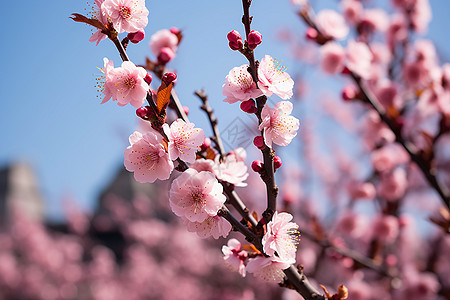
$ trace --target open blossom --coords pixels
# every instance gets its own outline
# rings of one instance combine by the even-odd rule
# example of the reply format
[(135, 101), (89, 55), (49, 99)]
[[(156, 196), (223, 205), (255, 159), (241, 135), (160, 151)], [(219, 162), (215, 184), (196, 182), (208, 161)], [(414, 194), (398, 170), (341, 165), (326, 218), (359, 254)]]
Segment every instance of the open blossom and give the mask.
[[(102, 4), (105, 0), (95, 0), (95, 5), (97, 6), (95, 12), (95, 18), (103, 24), (107, 24), (107, 19), (101, 8)], [(100, 41), (101, 41), (107, 38), (107, 35), (103, 34), (100, 29), (93, 33), (89, 40), (91, 42), (96, 42), (96, 45), (98, 45)]]
[(174, 167), (172, 162), (169, 157), (162, 144), (162, 137), (154, 132), (141, 133), (137, 131), (130, 136), (129, 140), (131, 145), (125, 151), (125, 160), (124, 165), (128, 171), (134, 172), (134, 176), (137, 181), (143, 183), (147, 182), (151, 183), (158, 179), (163, 180), (168, 179)]
[(210, 216), (215, 216), (226, 200), (225, 196), (222, 194), (223, 188), (212, 173), (206, 171), (198, 172), (194, 169), (190, 168), (184, 172), (177, 178), (173, 182), (171, 186), (169, 199), (171, 209), (177, 216), (185, 218), (192, 222), (203, 222)]
[(225, 82), (223, 86), (223, 90), (222, 94), (228, 98), (223, 100), (224, 102), (233, 103), (240, 101), (244, 101), (261, 96), (262, 94), (261, 90), (257, 89), (256, 85), (252, 78), (251, 74), (247, 71), (248, 65), (241, 65), (243, 66), (233, 68), (226, 77)]
[(264, 130), (264, 139), (267, 146), (272, 147), (272, 142), (281, 146), (287, 146), (296, 135), (299, 128), (299, 120), (290, 115), (292, 111), (293, 107), (292, 103), (288, 101), (283, 101), (276, 104), (272, 110), (267, 104), (263, 107), (261, 115), (262, 121), (259, 127), (259, 130)]
[(289, 74), (285, 72), (285, 68), (279, 64), (275, 65), (273, 60), (271, 56), (267, 55), (261, 60), (258, 69), (258, 79), (259, 81), (258, 86), (263, 93), (268, 97), (274, 94), (278, 95), (281, 99), (290, 99), (293, 95), (293, 90), (294, 82), (291, 78)]
[(364, 79), (370, 79), (368, 78), (371, 73), (371, 63), (373, 56), (369, 48), (366, 44), (362, 42), (357, 42), (351, 39), (347, 46), (347, 65), (348, 69), (355, 73)]
[(145, 0), (104, 0), (104, 1), (101, 7), (103, 13), (105, 13), (111, 20), (113, 24), (115, 30), (119, 33), (126, 31), (131, 33), (136, 32), (140, 30), (144, 30), (148, 23), (148, 16), (149, 12), (145, 6)]
[(174, 160), (178, 158), (186, 162), (193, 163), (196, 157), (196, 153), (199, 149), (205, 139), (205, 135), (203, 130), (199, 128), (194, 128), (194, 123), (187, 123), (180, 119), (176, 119), (170, 126), (168, 124), (164, 124), (163, 127), (165, 133), (169, 139), (168, 148), (169, 155), (170, 159)]
[(325, 9), (320, 11), (317, 15), (316, 21), (318, 26), (322, 33), (334, 39), (341, 40), (345, 39), (349, 32), (349, 28), (348, 28), (342, 15), (337, 12), (332, 10)]
[(118, 101), (118, 106), (124, 106), (129, 103), (133, 106), (137, 108), (141, 107), (144, 104), (147, 93), (149, 89), (149, 86), (144, 79), (147, 73), (144, 68), (135, 66), (131, 61), (124, 61), (121, 67), (114, 69), (113, 62), (104, 57), (104, 71), (106, 79), (103, 90), (105, 96), (101, 104), (108, 102), (112, 98), (113, 101)]
[(269, 257), (259, 256), (249, 260), (246, 269), (249, 273), (253, 273), (257, 277), (269, 282), (271, 281), (280, 282), (283, 280), (284, 276), (283, 270), (288, 268), (291, 264), (295, 263), (295, 260), (286, 261), (274, 256)]
[(320, 48), (321, 58), (321, 67), (323, 71), (329, 74), (334, 74), (343, 70), (344, 65), (345, 57), (345, 51), (343, 47), (339, 44), (335, 42), (329, 42)]
[[(228, 155), (221, 161), (219, 156), (216, 156), (215, 163), (213, 166), (213, 170), (218, 179), (225, 181), (232, 184), (236, 186), (243, 187), (247, 186), (247, 184), (243, 182), (247, 179), (248, 175), (247, 167), (244, 161), (239, 159), (239, 156), (233, 153)], [(242, 148), (240, 151), (246, 152)], [(242, 152), (239, 153), (242, 154)]]
[(265, 253), (270, 256), (275, 256), (275, 251), (280, 259), (287, 261), (295, 260), (296, 246), (299, 240), (299, 235), (298, 226), (295, 222), (290, 222), (294, 217), (288, 213), (281, 213), (275, 212), (272, 219), (267, 226), (267, 231), (262, 240), (263, 248)]
[(211, 236), (217, 240), (220, 236), (227, 237), (232, 228), (231, 224), (223, 218), (217, 215), (214, 216), (209, 216), (202, 222), (192, 222), (185, 220), (187, 228), (189, 232), (196, 232), (199, 237), (203, 238), (207, 238)]
[(246, 277), (246, 272), (244, 262), (248, 255), (247, 251), (241, 249), (241, 244), (238, 240), (234, 239), (230, 239), (227, 244), (222, 247), (222, 252), (224, 255), (224, 259), (231, 269), (239, 272), (242, 277)]

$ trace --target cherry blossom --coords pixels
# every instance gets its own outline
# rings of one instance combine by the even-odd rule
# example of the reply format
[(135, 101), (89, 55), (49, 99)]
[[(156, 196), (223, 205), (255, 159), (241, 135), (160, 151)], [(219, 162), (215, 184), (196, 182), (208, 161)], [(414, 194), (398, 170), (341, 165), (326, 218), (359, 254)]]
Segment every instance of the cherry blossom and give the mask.
[(322, 46), (320, 50), (321, 54), (321, 67), (323, 71), (329, 74), (334, 74), (343, 70), (345, 58), (345, 51), (343, 47), (339, 44), (335, 42), (329, 42)]
[(264, 138), (267, 146), (272, 147), (272, 142), (281, 146), (287, 146), (296, 135), (299, 128), (299, 120), (290, 115), (292, 111), (293, 107), (292, 103), (288, 101), (283, 101), (276, 104), (272, 110), (267, 104), (263, 107), (261, 115), (262, 121), (259, 127), (259, 130), (264, 130)]
[(325, 9), (320, 11), (317, 15), (316, 21), (318, 26), (322, 33), (334, 39), (340, 40), (345, 39), (349, 32), (349, 28), (345, 23), (345, 21), (341, 14), (337, 12), (332, 10)]
[(135, 32), (142, 30), (147, 26), (148, 20), (148, 16), (149, 12), (145, 6), (145, 0), (105, 0), (101, 6), (103, 13), (107, 15), (111, 20), (113, 24), (115, 30), (120, 33), (125, 31), (130, 33)]
[(105, 96), (101, 104), (108, 102), (112, 98), (113, 101), (118, 101), (118, 106), (124, 106), (129, 103), (133, 106), (137, 108), (141, 107), (144, 104), (147, 93), (149, 89), (149, 86), (144, 79), (147, 73), (144, 68), (135, 66), (131, 61), (124, 61), (121, 67), (117, 68), (113, 68), (113, 62), (105, 58), (103, 63), (105, 64), (104, 71), (106, 79), (104, 86), (103, 92)]
[[(94, 13), (97, 20), (104, 24), (107, 24), (107, 19), (105, 15), (102, 10), (102, 3), (106, 0), (95, 0), (95, 2), (96, 8)], [(107, 35), (103, 34), (100, 29), (93, 33), (92, 35), (89, 39), (90, 42), (96, 42), (96, 45), (98, 45), (100, 41), (101, 41), (107, 38)]]
[(255, 276), (269, 282), (271, 281), (280, 282), (283, 280), (284, 276), (283, 270), (288, 268), (291, 264), (295, 263), (295, 260), (286, 261), (274, 256), (269, 257), (260, 256), (250, 259), (246, 267), (246, 271), (250, 273), (254, 273)]
[(290, 222), (294, 217), (288, 213), (281, 213), (275, 212), (271, 220), (268, 224), (266, 233), (262, 239), (263, 249), (266, 254), (270, 256), (275, 256), (275, 251), (280, 259), (287, 261), (295, 260), (296, 246), (299, 240), (299, 231), (297, 230), (299, 226), (296, 223)]
[(373, 56), (370, 50), (366, 44), (362, 42), (357, 42), (351, 39), (347, 46), (347, 68), (358, 75), (364, 79), (368, 79), (371, 72), (371, 63)]
[(225, 196), (222, 194), (223, 188), (212, 173), (206, 171), (198, 172), (194, 169), (188, 169), (172, 182), (169, 200), (172, 211), (179, 217), (184, 217), (192, 222), (203, 222), (210, 216), (215, 216), (226, 200)]
[(246, 277), (246, 271), (245, 267), (244, 262), (248, 255), (247, 251), (243, 250), (241, 247), (241, 243), (237, 240), (233, 238), (228, 241), (227, 245), (222, 247), (222, 252), (224, 255), (224, 260), (232, 270), (238, 271), (242, 277)]
[(286, 67), (282, 67), (278, 62), (275, 66), (275, 62), (270, 55), (266, 55), (261, 61), (258, 68), (258, 87), (265, 95), (269, 97), (273, 94), (277, 95), (284, 100), (293, 97), (293, 90), (294, 82), (291, 78), (289, 74), (285, 72)]
[(126, 149), (124, 154), (125, 158), (124, 165), (128, 171), (134, 172), (134, 176), (137, 181), (143, 183), (148, 182), (152, 183), (157, 179), (163, 180), (168, 179), (174, 167), (172, 162), (169, 157), (162, 144), (162, 137), (158, 134), (151, 132), (143, 133), (136, 131), (129, 137), (130, 146)]
[(217, 239), (221, 236), (225, 238), (227, 237), (232, 228), (231, 224), (223, 218), (217, 215), (213, 216), (209, 216), (202, 222), (191, 222), (185, 218), (186, 225), (189, 232), (196, 232), (199, 237), (203, 238), (207, 238), (212, 236), (213, 238)]
[(223, 89), (222, 94), (227, 97), (227, 98), (222, 101), (229, 103), (234, 103), (238, 101), (245, 101), (251, 98), (255, 98), (261, 96), (262, 94), (261, 90), (257, 89), (256, 85), (253, 80), (251, 74), (247, 71), (248, 65), (241, 65), (243, 66), (233, 68), (226, 77), (224, 86), (223, 84)]
[(193, 163), (196, 157), (196, 153), (199, 149), (205, 139), (205, 135), (203, 130), (199, 128), (194, 128), (195, 125), (192, 123), (187, 123), (180, 119), (176, 119), (170, 126), (168, 124), (164, 124), (163, 127), (165, 133), (169, 139), (168, 147), (168, 151), (170, 159), (174, 160), (178, 158), (186, 162)]
[[(244, 161), (239, 159), (239, 157), (233, 153), (228, 155), (221, 161), (219, 156), (216, 156), (215, 161), (213, 168), (214, 173), (217, 177), (219, 179), (240, 187), (244, 187), (248, 185), (244, 182), (248, 176), (247, 167)], [(239, 153), (246, 152), (242, 148)]]

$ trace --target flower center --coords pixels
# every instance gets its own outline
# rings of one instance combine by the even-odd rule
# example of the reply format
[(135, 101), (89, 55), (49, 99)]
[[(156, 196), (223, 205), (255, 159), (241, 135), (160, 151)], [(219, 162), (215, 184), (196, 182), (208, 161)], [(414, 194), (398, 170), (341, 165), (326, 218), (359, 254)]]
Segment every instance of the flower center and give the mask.
[(197, 211), (202, 209), (206, 203), (203, 193), (202, 193), (198, 191), (194, 191), (196, 192), (192, 192), (191, 196), (194, 203), (194, 213), (197, 213)]
[(131, 10), (129, 7), (122, 6), (120, 9), (120, 16), (124, 19), (130, 19), (132, 17)]
[(133, 89), (134, 88), (136, 84), (136, 80), (134, 78), (130, 77), (128, 77), (128, 78), (124, 80), (123, 84), (129, 89)]
[(145, 158), (149, 161), (154, 161), (158, 160), (159, 156), (156, 152), (155, 152), (148, 154)]

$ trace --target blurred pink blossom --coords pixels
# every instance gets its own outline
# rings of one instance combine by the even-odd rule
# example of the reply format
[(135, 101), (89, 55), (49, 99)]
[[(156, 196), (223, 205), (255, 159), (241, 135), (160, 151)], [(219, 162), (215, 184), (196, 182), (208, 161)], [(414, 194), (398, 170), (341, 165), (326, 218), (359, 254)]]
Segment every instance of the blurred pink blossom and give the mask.
[(345, 23), (345, 21), (341, 14), (333, 10), (325, 9), (319, 11), (316, 18), (316, 22), (319, 29), (324, 34), (332, 39), (341, 40), (345, 39), (349, 32), (349, 28)]

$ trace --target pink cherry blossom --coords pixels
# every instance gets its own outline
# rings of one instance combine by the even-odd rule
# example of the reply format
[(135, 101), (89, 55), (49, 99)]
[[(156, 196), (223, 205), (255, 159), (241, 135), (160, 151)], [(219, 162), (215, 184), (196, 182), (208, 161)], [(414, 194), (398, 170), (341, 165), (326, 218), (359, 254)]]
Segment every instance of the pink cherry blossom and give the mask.
[(358, 23), (360, 18), (363, 11), (363, 6), (361, 2), (357, 0), (343, 0), (340, 4), (340, 8), (345, 18), (349, 23), (356, 24)]
[(345, 51), (343, 47), (339, 44), (335, 42), (329, 42), (320, 48), (321, 56), (321, 67), (323, 71), (330, 74), (334, 74), (343, 70), (344, 65), (345, 57)]
[[(95, 0), (95, 4), (96, 6), (94, 14), (95, 14), (95, 18), (99, 21), (104, 24), (107, 24), (107, 19), (101, 8), (102, 4), (105, 0)], [(96, 42), (96, 45), (98, 45), (100, 41), (101, 41), (107, 38), (107, 35), (104, 34), (100, 31), (102, 30), (98, 30), (94, 33), (93, 33), (89, 40), (91, 42)]]
[(113, 24), (115, 30), (120, 33), (125, 31), (131, 33), (136, 32), (143, 29), (147, 26), (148, 20), (148, 16), (149, 12), (145, 6), (145, 0), (105, 0), (101, 6), (103, 13), (108, 16), (111, 20)]
[(397, 168), (391, 172), (386, 173), (382, 173), (380, 182), (377, 187), (378, 194), (382, 197), (388, 201), (395, 201), (401, 199), (405, 195), (408, 185), (408, 181), (406, 171), (402, 168)]
[(227, 244), (222, 247), (222, 252), (224, 255), (224, 259), (231, 269), (239, 272), (242, 277), (246, 277), (246, 272), (244, 262), (248, 255), (246, 251), (241, 249), (241, 244), (238, 240), (234, 239), (230, 239)]
[(153, 34), (150, 38), (149, 47), (150, 45), (150, 50), (154, 53), (155, 57), (158, 57), (163, 49), (166, 48), (166, 52), (169, 48), (174, 55), (177, 51), (178, 45), (178, 37), (168, 29), (162, 29)]
[(248, 186), (244, 182), (248, 176), (247, 167), (244, 161), (239, 159), (238, 155), (232, 154), (228, 154), (221, 162), (219, 156), (216, 156), (215, 163), (213, 167), (214, 174), (216, 175), (218, 179), (225, 181), (232, 184), (236, 186), (243, 187)]
[(267, 226), (267, 231), (262, 239), (263, 249), (266, 254), (270, 256), (274, 256), (276, 251), (279, 258), (285, 261), (295, 260), (296, 246), (299, 240), (299, 231), (297, 230), (299, 226), (296, 223), (290, 222), (294, 217), (288, 213), (280, 213), (276, 212)]
[(149, 86), (144, 79), (147, 73), (144, 68), (135, 66), (131, 61), (124, 61), (121, 67), (117, 68), (113, 68), (113, 61), (108, 61), (105, 57), (104, 61), (105, 65), (104, 69), (106, 80), (103, 92), (105, 96), (101, 104), (108, 102), (112, 98), (113, 101), (118, 101), (118, 106), (124, 106), (129, 103), (133, 106), (137, 108), (141, 107), (144, 104), (147, 93), (149, 89)]
[(203, 222), (210, 216), (215, 216), (226, 200), (225, 196), (222, 194), (223, 188), (212, 173), (206, 171), (198, 172), (193, 169), (188, 169), (172, 182), (169, 199), (171, 209), (177, 216), (186, 218), (192, 222)]
[(261, 60), (258, 69), (258, 86), (265, 95), (269, 97), (273, 94), (277, 95), (283, 99), (290, 99), (293, 95), (293, 90), (294, 82), (291, 78), (289, 74), (285, 70), (286, 68), (281, 66), (278, 62), (276, 66), (274, 61), (271, 56), (267, 55)]
[(345, 23), (345, 21), (341, 14), (337, 12), (332, 10), (325, 9), (320, 11), (317, 15), (316, 20), (317, 25), (323, 34), (331, 38), (339, 40), (343, 40), (347, 36), (349, 32), (349, 28)]
[(288, 101), (283, 101), (276, 104), (272, 110), (267, 104), (263, 107), (261, 115), (262, 121), (259, 127), (259, 130), (264, 131), (264, 138), (267, 146), (272, 147), (272, 142), (281, 146), (287, 146), (296, 135), (299, 128), (299, 120), (296, 118), (290, 115), (292, 111), (293, 107), (292, 103)]
[(369, 200), (374, 198), (376, 193), (375, 188), (373, 184), (369, 182), (365, 182), (355, 181), (351, 180), (347, 186), (347, 190), (349, 194), (352, 199), (367, 199)]
[(207, 238), (211, 236), (217, 240), (220, 236), (227, 237), (232, 228), (231, 224), (223, 218), (219, 216), (215, 215), (216, 216), (209, 216), (202, 222), (190, 222), (189, 220), (185, 220), (187, 228), (189, 232), (196, 232), (199, 237), (203, 238)]
[(379, 172), (388, 172), (392, 170), (395, 166), (409, 162), (410, 157), (406, 152), (403, 147), (396, 143), (391, 143), (382, 147), (373, 151), (371, 155), (371, 160), (375, 170)]
[(291, 264), (295, 263), (295, 260), (286, 261), (274, 256), (268, 257), (260, 256), (255, 257), (257, 258), (250, 259), (246, 267), (246, 271), (250, 273), (254, 273), (255, 276), (266, 281), (271, 282), (271, 281), (280, 282), (283, 280), (284, 276), (283, 270), (288, 268)]
[(205, 139), (205, 135), (203, 130), (199, 128), (194, 128), (195, 125), (192, 123), (187, 123), (180, 119), (176, 119), (170, 126), (170, 129), (168, 124), (164, 124), (163, 127), (165, 133), (169, 139), (168, 148), (169, 155), (170, 159), (174, 160), (178, 158), (186, 162), (193, 163), (196, 158), (196, 153), (199, 149)]
[(245, 101), (251, 98), (255, 98), (261, 96), (262, 94), (261, 90), (257, 89), (256, 85), (253, 80), (251, 74), (247, 71), (248, 65), (241, 65), (243, 66), (233, 68), (226, 77), (224, 86), (223, 84), (223, 89), (222, 94), (227, 97), (227, 98), (222, 101), (229, 103), (234, 103), (238, 101)]
[(358, 75), (364, 79), (369, 79), (368, 76), (371, 72), (371, 63), (373, 56), (370, 50), (366, 44), (362, 42), (357, 42), (351, 39), (347, 46), (347, 68)]
[(169, 178), (174, 166), (162, 144), (162, 137), (158, 134), (151, 132), (141, 133), (137, 131), (130, 136), (129, 140), (131, 145), (125, 151), (125, 160), (124, 165), (128, 171), (134, 172), (134, 176), (137, 181), (143, 183), (148, 182), (152, 183), (157, 179), (164, 180)]
[(374, 238), (377, 238), (388, 243), (393, 242), (398, 236), (399, 230), (399, 226), (397, 218), (393, 216), (389, 215), (380, 215), (375, 218), (372, 227)]

